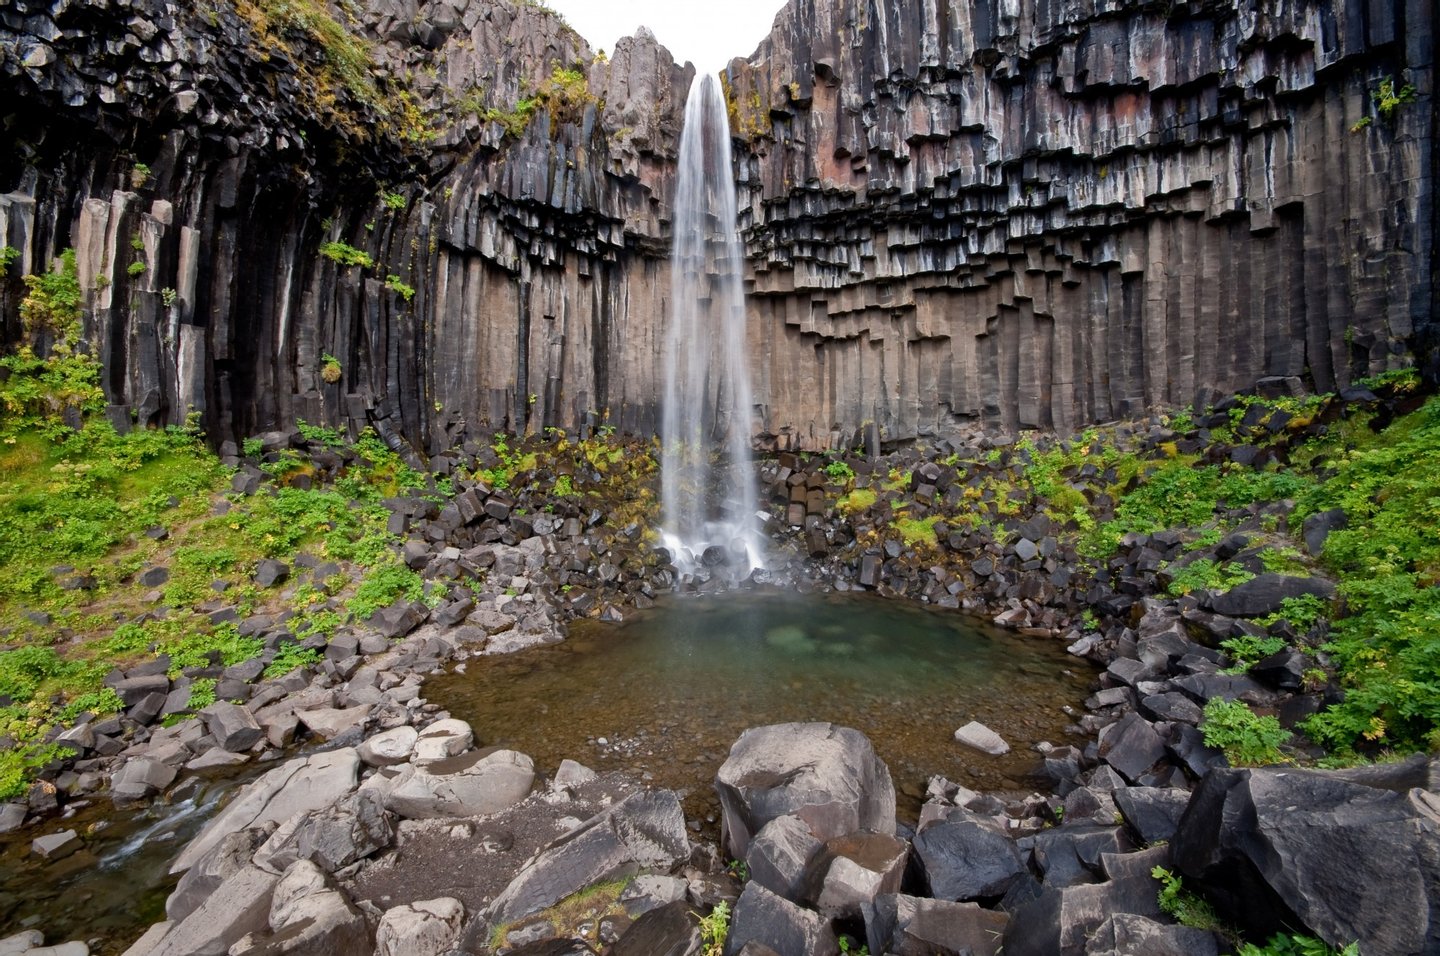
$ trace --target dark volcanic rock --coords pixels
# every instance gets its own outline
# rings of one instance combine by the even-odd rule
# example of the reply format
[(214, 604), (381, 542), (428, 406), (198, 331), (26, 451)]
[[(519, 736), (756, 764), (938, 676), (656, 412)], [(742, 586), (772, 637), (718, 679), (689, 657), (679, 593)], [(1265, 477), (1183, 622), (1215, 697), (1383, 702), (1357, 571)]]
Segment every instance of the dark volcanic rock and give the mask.
[(1287, 927), (1302, 927), (1337, 947), (1359, 940), (1365, 953), (1380, 956), (1436, 951), (1440, 944), (1440, 803), (1431, 792), (1417, 789), (1405, 792), (1374, 788), (1319, 771), (1267, 770), (1216, 770), (1207, 776), (1195, 793), (1171, 844), (1177, 868), (1215, 903), (1221, 915), (1260, 939)]
[(749, 882), (735, 905), (732, 921), (725, 945), (724, 956), (738, 956), (742, 946), (751, 943), (762, 944), (785, 956), (831, 956), (836, 950), (836, 941), (827, 921), (818, 914), (801, 908), (755, 883)]
[(871, 953), (899, 956), (963, 956), (997, 956), (1009, 917), (1003, 912), (984, 909), (973, 903), (953, 902), (894, 894), (879, 897), (864, 908), (867, 944)]
[(1284, 599), (1313, 594), (1327, 601), (1335, 596), (1334, 584), (1321, 578), (1288, 576), (1277, 574), (1262, 574), (1223, 593), (1210, 598), (1208, 602), (1210, 609), (1217, 613), (1233, 617), (1255, 617), (1270, 614), (1279, 610)]
[(963, 901), (1002, 896), (1025, 867), (1012, 840), (990, 827), (970, 819), (949, 819), (926, 826), (914, 838), (914, 850), (921, 864), (930, 894), (937, 899)]

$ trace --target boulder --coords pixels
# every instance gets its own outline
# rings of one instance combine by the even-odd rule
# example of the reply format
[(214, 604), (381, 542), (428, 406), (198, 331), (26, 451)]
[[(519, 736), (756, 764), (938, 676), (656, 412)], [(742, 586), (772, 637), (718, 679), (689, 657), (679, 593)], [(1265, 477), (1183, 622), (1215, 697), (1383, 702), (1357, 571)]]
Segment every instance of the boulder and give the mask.
[(245, 830), (228, 834), (209, 852), (183, 873), (175, 889), (165, 901), (166, 917), (173, 922), (183, 920), (198, 908), (224, 881), (250, 864), (260, 835), (259, 830)]
[(631, 880), (622, 893), (619, 901), (630, 916), (635, 917), (666, 905), (687, 899), (688, 881), (677, 877), (654, 875), (640, 875)]
[(364, 763), (372, 767), (391, 766), (407, 762), (410, 758), (419, 735), (417, 730), (408, 724), (378, 733), (368, 738), (357, 747), (357, 754)]
[(394, 907), (386, 911), (376, 927), (375, 944), (375, 956), (436, 956), (449, 950), (458, 939), (464, 919), (464, 908), (459, 901), (447, 896)]
[(511, 922), (537, 912), (586, 887), (623, 873), (648, 868), (664, 871), (689, 857), (690, 847), (679, 799), (673, 791), (639, 791), (568, 832), (530, 860), (488, 907), (486, 918), (491, 925)]
[(118, 808), (149, 798), (171, 784), (177, 775), (176, 769), (158, 761), (142, 757), (135, 757), (128, 760), (111, 778), (111, 798)]
[(68, 829), (57, 833), (47, 834), (35, 838), (31, 841), (30, 852), (43, 859), (51, 861), (61, 859), (70, 855), (84, 846), (75, 829)]
[(1011, 748), (997, 733), (978, 721), (971, 721), (955, 731), (954, 736), (957, 741), (976, 750), (993, 755), (1003, 755), (1009, 752)]
[(470, 749), (474, 741), (473, 733), (469, 724), (462, 720), (451, 718), (437, 721), (419, 732), (414, 748), (412, 761), (422, 766), (439, 762), (459, 755)]
[(1067, 814), (1067, 825), (1045, 830), (1030, 838), (1035, 866), (1042, 876), (1045, 886), (1055, 888), (1097, 882), (1100, 877), (1101, 863), (1103, 854), (1126, 852), (1132, 848), (1123, 831), (1116, 826), (1070, 825)]
[(862, 907), (868, 948), (871, 953), (901, 956), (997, 956), (1009, 917), (1004, 913), (985, 909), (974, 903), (944, 901), (897, 894), (885, 894)]
[(206, 728), (221, 749), (234, 753), (247, 751), (264, 737), (264, 732), (248, 708), (219, 700), (205, 709), (202, 714)]
[(353, 728), (362, 725), (369, 715), (370, 705), (361, 705), (356, 707), (340, 708), (326, 707), (295, 711), (295, 717), (299, 722), (313, 733), (327, 740), (332, 739)]
[(1117, 790), (1114, 794), (1115, 803), (1126, 823), (1141, 843), (1151, 845), (1169, 841), (1173, 838), (1181, 818), (1190, 800), (1190, 794), (1186, 791), (1167, 788), (1134, 787)]
[(1267, 573), (1248, 580), (1221, 594), (1211, 596), (1208, 601), (1209, 609), (1216, 613), (1232, 617), (1255, 617), (1278, 612), (1284, 599), (1313, 594), (1328, 602), (1335, 596), (1335, 584), (1322, 578), (1294, 576)]
[(609, 951), (609, 956), (699, 956), (703, 951), (703, 937), (692, 906), (682, 898), (645, 912), (636, 919)]
[(274, 889), (268, 918), (270, 934), (253, 934), (242, 939), (229, 950), (230, 956), (310, 956), (314, 954), (361, 954), (370, 952), (369, 927), (364, 917), (323, 871), (310, 862), (302, 860), (294, 864), (281, 876)]
[(384, 806), (403, 817), (414, 819), (474, 816), (495, 813), (517, 802), (529, 793), (535, 778), (533, 761), (526, 755), (510, 750), (501, 750), (488, 753), (476, 751), (423, 766), (407, 765), (400, 769), (392, 784), (384, 792)]
[(750, 880), (793, 902), (801, 902), (805, 891), (805, 878), (810, 862), (823, 847), (822, 841), (816, 839), (802, 820), (789, 814), (775, 818), (764, 825), (751, 841), (745, 858)]
[(334, 804), (288, 821), (277, 830), (256, 853), (255, 862), (273, 871), (293, 866), (296, 861), (311, 861), (329, 874), (389, 846), (394, 842), (395, 831), (391, 816), (384, 808), (381, 793), (371, 789), (361, 789), (347, 795)]
[(722, 807), (722, 842), (731, 857), (745, 859), (751, 839), (768, 821), (791, 813), (804, 822), (815, 836), (822, 840), (863, 829), (886, 834), (895, 833), (895, 792), (888, 769), (875, 753), (868, 739), (858, 731), (828, 723), (792, 723), (753, 728), (742, 733), (716, 776), (716, 788)]
[(1278, 769), (1236, 770), (1212, 770), (1195, 792), (1171, 843), (1176, 865), (1215, 905), (1220, 914), (1256, 938), (1266, 938), (1285, 927), (1302, 927), (1336, 947), (1358, 940), (1367, 956), (1440, 951), (1440, 802), (1431, 791), (1416, 789), (1404, 792), (1368, 786), (1327, 772)]
[(960, 901), (1003, 896), (1016, 877), (1024, 871), (1024, 864), (1012, 840), (963, 811), (953, 811), (950, 817), (923, 827), (914, 838), (914, 846), (931, 896), (942, 900)]
[(249, 864), (229, 876), (187, 916), (173, 925), (151, 952), (151, 956), (224, 956), (232, 945), (248, 934), (265, 932), (268, 928), (268, 917), (272, 891), (279, 877)]
[(817, 914), (796, 905), (751, 881), (747, 885), (736, 903), (730, 928), (723, 951), (724, 956), (738, 956), (744, 946), (751, 944), (767, 946), (783, 956), (833, 956), (837, 949), (837, 942), (827, 920)]
[(1304, 519), (1302, 526), (1302, 535), (1307, 552), (1313, 556), (1319, 556), (1323, 550), (1326, 541), (1332, 531), (1347, 527), (1347, 517), (1343, 509), (1331, 509), (1313, 514)]
[(229, 805), (210, 821), (180, 854), (171, 868), (172, 874), (184, 871), (211, 850), (228, 834), (248, 828), (281, 823), (300, 813), (317, 810), (334, 802), (356, 787), (360, 762), (353, 747), (293, 759), (272, 770), (246, 786)]
[(1166, 754), (1164, 741), (1149, 723), (1137, 713), (1131, 712), (1119, 721), (1102, 729), (1099, 735), (1099, 757), (1133, 783)]
[(1218, 956), (1220, 949), (1216, 934), (1210, 931), (1174, 924), (1165, 924), (1144, 916), (1116, 912), (1099, 925), (1087, 945), (1086, 956)]
[(1085, 956), (1088, 938), (1114, 913), (1131, 913), (1158, 920), (1164, 918), (1157, 901), (1158, 884), (1150, 875), (1150, 868), (1169, 863), (1167, 847), (1122, 855), (1106, 854), (1102, 856), (1102, 868), (1110, 878), (1106, 882), (1071, 886), (1062, 889), (1045, 888), (1033, 898), (1014, 907), (1003, 940), (1004, 956)]
[(834, 919), (855, 919), (860, 917), (862, 905), (872, 901), (879, 895), (899, 892), (909, 854), (909, 845), (892, 835), (858, 832), (826, 841), (807, 878), (809, 899), (821, 914)]

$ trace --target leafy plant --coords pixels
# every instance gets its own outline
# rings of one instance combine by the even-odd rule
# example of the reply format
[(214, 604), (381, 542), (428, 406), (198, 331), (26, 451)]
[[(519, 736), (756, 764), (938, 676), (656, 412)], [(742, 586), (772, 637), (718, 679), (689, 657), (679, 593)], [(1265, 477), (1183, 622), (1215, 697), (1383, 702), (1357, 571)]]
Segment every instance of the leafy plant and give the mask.
[(267, 679), (273, 679), (284, 676), (297, 668), (313, 665), (321, 659), (320, 651), (309, 648), (302, 648), (299, 644), (286, 642), (280, 645), (274, 658), (265, 669), (263, 676)]
[(380, 193), (380, 200), (390, 211), (398, 211), (403, 210), (406, 206), (406, 200), (404, 195), (400, 193), (390, 192), (382, 190)]
[(320, 255), (345, 267), (357, 266), (363, 268), (371, 268), (374, 264), (373, 258), (366, 252), (348, 244), (337, 241), (329, 241), (321, 245), (319, 249)]
[(325, 352), (322, 356), (321, 373), (321, 379), (328, 384), (334, 384), (340, 381), (343, 373), (339, 360), (334, 356)]
[(1175, 571), (1170, 584), (1167, 589), (1172, 595), (1179, 596), (1198, 590), (1225, 591), (1255, 577), (1248, 570), (1237, 564), (1221, 564), (1213, 560), (1201, 558), (1193, 561)]
[(824, 472), (830, 480), (839, 483), (846, 482), (854, 478), (855, 473), (852, 467), (842, 460), (831, 460), (825, 465)]
[(6, 276), (8, 268), (20, 257), (21, 253), (19, 249), (8, 245), (6, 246), (0, 246), (0, 279)]
[(698, 919), (702, 937), (702, 956), (718, 956), (722, 953), (729, 930), (731, 912), (728, 902), (722, 900), (717, 903), (709, 914)]
[(1197, 894), (1184, 888), (1181, 878), (1166, 868), (1158, 865), (1151, 870), (1151, 876), (1162, 884), (1156, 898), (1160, 908), (1184, 926), (1210, 931), (1229, 932), (1220, 920), (1209, 903)]
[(1415, 101), (1418, 95), (1416, 88), (1411, 83), (1397, 88), (1394, 77), (1386, 77), (1380, 81), (1379, 86), (1370, 95), (1380, 117), (1389, 120), (1400, 106)]
[(187, 704), (187, 710), (198, 711), (210, 706), (216, 702), (216, 689), (217, 681), (213, 678), (196, 678), (191, 685), (191, 692)]
[(1200, 726), (1205, 744), (1222, 750), (1232, 766), (1264, 766), (1289, 762), (1279, 748), (1290, 736), (1276, 717), (1256, 715), (1244, 702), (1212, 698), (1205, 706)]
[(1237, 956), (1360, 956), (1359, 942), (1353, 942), (1338, 950), (1318, 938), (1300, 935), (1278, 934), (1271, 937), (1264, 947), (1249, 943), (1242, 944), (1237, 951)]
[(1243, 672), (1260, 660), (1285, 649), (1287, 645), (1283, 639), (1276, 637), (1257, 637), (1249, 634), (1221, 641), (1221, 648), (1230, 656), (1234, 670)]
[(136, 260), (127, 267), (127, 274), (133, 278), (143, 275), (147, 270), (147, 264), (142, 260)]
[(385, 285), (387, 289), (401, 296), (404, 301), (408, 303), (413, 300), (416, 291), (414, 287), (402, 281), (398, 275), (391, 274), (386, 277)]

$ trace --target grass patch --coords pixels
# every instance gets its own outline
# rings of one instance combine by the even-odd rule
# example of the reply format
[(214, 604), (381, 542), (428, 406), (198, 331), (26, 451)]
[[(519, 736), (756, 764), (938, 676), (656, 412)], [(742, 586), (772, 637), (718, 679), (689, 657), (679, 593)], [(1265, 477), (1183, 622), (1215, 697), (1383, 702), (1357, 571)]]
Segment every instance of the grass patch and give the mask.
[(837, 502), (837, 508), (842, 514), (849, 515), (857, 514), (873, 507), (878, 499), (877, 493), (873, 489), (867, 488), (857, 488), (840, 498)]

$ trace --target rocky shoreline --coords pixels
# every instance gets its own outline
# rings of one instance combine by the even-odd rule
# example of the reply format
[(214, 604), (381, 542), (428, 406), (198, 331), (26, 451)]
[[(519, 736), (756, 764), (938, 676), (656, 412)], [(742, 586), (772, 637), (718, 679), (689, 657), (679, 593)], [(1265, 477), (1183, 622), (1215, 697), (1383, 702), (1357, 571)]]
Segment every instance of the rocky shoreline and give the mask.
[[(1223, 917), (1257, 939), (1283, 926), (1308, 929), (1339, 945), (1360, 938), (1367, 954), (1425, 948), (1429, 925), (1363, 893), (1338, 901), (1323, 880), (1268, 866), (1250, 838), (1228, 832), (1231, 800), (1284, 793), (1319, 807), (1365, 806), (1355, 827), (1403, 823), (1400, 845), (1361, 839), (1351, 870), (1411, 903), (1427, 900), (1436, 876), (1422, 858), (1435, 848), (1430, 769), (1422, 763), (1340, 773), (1230, 770), (1197, 728), (1209, 700), (1241, 700), (1294, 723), (1324, 705), (1336, 689), (1292, 648), (1233, 673), (1219, 640), (1269, 632), (1259, 621), (1299, 594), (1334, 594), (1321, 574), (1269, 572), (1258, 545), (1285, 530), (1285, 502), (1235, 508), (1230, 534), (1198, 544), (1173, 531), (1127, 535), (1106, 566), (1084, 573), (1069, 530), (1048, 513), (1004, 513), (984, 478), (1019, 472), (1043, 447), (982, 440), (967, 446), (848, 457), (844, 483), (827, 461), (783, 455), (761, 466), (777, 560), (754, 580), (788, 588), (867, 589), (985, 615), (1000, 624), (1055, 638), (1105, 669), (1084, 714), (1074, 713), (1076, 739), (1041, 748), (1053, 792), (1007, 803), (936, 778), (917, 829), (881, 853), (869, 838), (843, 845), (854, 829), (895, 833), (892, 791), (889, 821), (838, 832), (776, 833), (783, 862), (753, 860), (721, 781), (724, 828), (721, 845), (695, 844), (674, 796), (567, 763), (531, 794), (537, 771), (526, 755), (476, 746), (467, 727), (424, 701), (423, 680), (454, 660), (562, 639), (564, 621), (585, 615), (614, 621), (676, 586), (701, 591), (737, 585), (722, 559), (684, 582), (664, 552), (644, 546), (641, 527), (535, 491), (553, 475), (511, 491), (459, 476), (485, 467), (494, 451), (475, 445), (431, 461), (431, 481), (449, 475), (455, 495), (441, 505), (416, 494), (387, 500), (406, 563), (430, 580), (471, 580), (484, 586), (437, 606), (402, 600), (359, 626), (307, 641), (324, 656), (317, 667), (262, 681), (263, 660), (169, 679), (164, 664), (148, 663), (106, 681), (128, 706), (122, 717), (83, 721), (57, 736), (76, 757), (46, 771), (26, 802), (0, 806), (7, 830), (70, 813), (104, 789), (118, 807), (159, 796), (208, 768), (279, 761), (298, 739), (308, 747), (252, 782), (182, 855), (170, 930), (150, 934), (130, 952), (308, 952), (415, 952), (476, 951), (497, 941), (513, 952), (586, 952), (524, 930), (513, 939), (476, 936), (525, 919), (594, 883), (645, 872), (661, 882), (643, 882), (678, 940), (700, 932), (689, 911), (735, 901), (734, 939), (769, 940), (777, 952), (834, 952), (832, 923), (878, 952), (906, 952), (902, 928), (964, 917), (973, 932), (1003, 932), (1007, 952), (1133, 952), (1138, 938), (1186, 952), (1206, 951), (1190, 930), (1163, 926), (1150, 868), (1171, 866), (1233, 906)], [(1328, 400), (1303, 420), (1277, 409), (1239, 416), (1257, 443), (1211, 441), (1205, 420), (1180, 433), (1160, 422), (1118, 429), (1133, 446), (1160, 459), (1181, 445), (1210, 459), (1256, 466), (1360, 407), (1394, 418), (1416, 399), (1356, 393)], [(977, 843), (947, 850), (986, 872), (1001, 858), (1002, 878), (959, 889), (930, 874), (923, 846), (940, 840), (939, 822)], [(1186, 564), (1213, 558), (1252, 564), (1254, 576), (1229, 590), (1172, 595), (1166, 589)], [(594, 921), (586, 945), (614, 953), (671, 951), (627, 948), (627, 934), (659, 932), (641, 903), (626, 899), (625, 916)], [(534, 866), (588, 840), (605, 845), (596, 868), (534, 896)], [(930, 517), (941, 558), (881, 529), (876, 509), (900, 498), (914, 521)], [(841, 840), (823, 859), (870, 895), (832, 911), (806, 850)], [(198, 905), (233, 878), (244, 891), (243, 926)], [(218, 702), (169, 727), (162, 718), (184, 712), (188, 680), (216, 679)], [(80, 834), (63, 829), (34, 837), (34, 853), (56, 859), (84, 845)], [(276, 433), (264, 445), (309, 453), (319, 480), (341, 468), (294, 434)], [(1077, 469), (1072, 488), (1103, 515), (1105, 468)], [(468, 892), (445, 892), (457, 846), (478, 857), (465, 871), (487, 875)], [(239, 622), (242, 631), (262, 636), (272, 657), (286, 641), (285, 621), (256, 616)], [(269, 479), (232, 449), (237, 494), (263, 493)], [(983, 519), (971, 528), (947, 518), (946, 503), (971, 503)], [(1324, 520), (1300, 529), (1309, 553), (1318, 554), (1327, 528)], [(279, 579), (327, 572), (294, 564), (267, 569)], [(427, 950), (402, 947), (434, 932), (450, 940)], [(849, 509), (839, 503), (870, 487), (875, 497)], [(742, 886), (728, 860), (744, 860), (751, 882)], [(791, 866), (782, 884), (756, 875)], [(1230, 886), (1240, 872), (1249, 882), (1240, 898)], [(435, 896), (405, 895), (427, 885)]]

